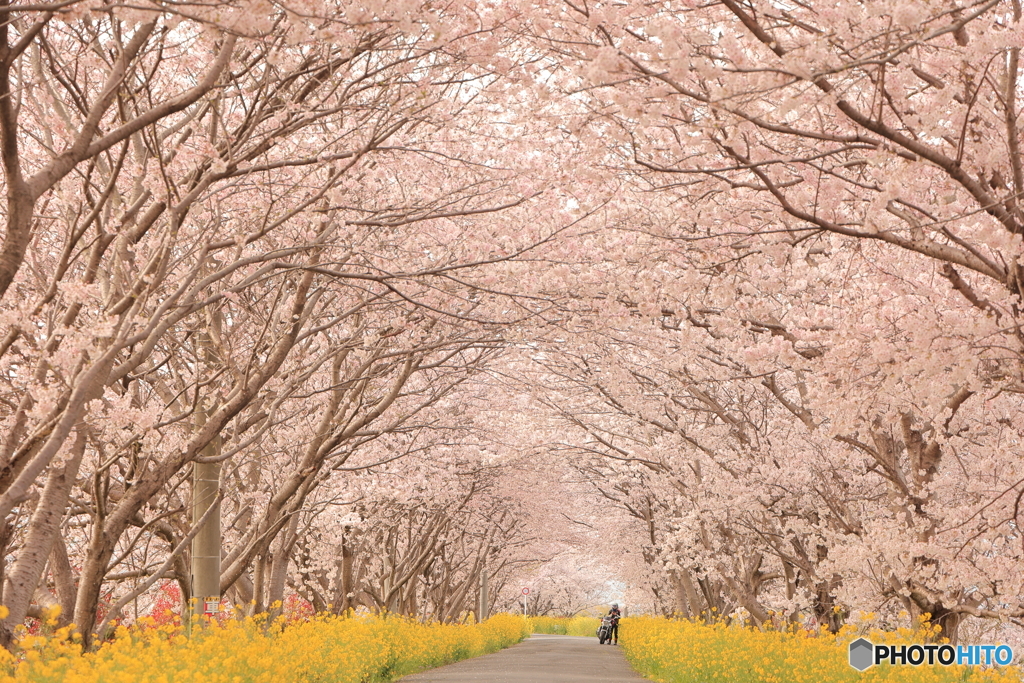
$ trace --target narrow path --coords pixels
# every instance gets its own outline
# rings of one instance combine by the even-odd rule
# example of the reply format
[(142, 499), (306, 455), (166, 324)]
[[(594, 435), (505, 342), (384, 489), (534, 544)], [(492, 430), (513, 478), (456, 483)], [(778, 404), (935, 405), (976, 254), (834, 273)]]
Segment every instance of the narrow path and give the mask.
[(524, 642), (498, 652), (401, 678), (401, 683), (585, 683), (637, 683), (645, 680), (631, 669), (618, 647), (599, 644), (596, 638), (534, 634)]

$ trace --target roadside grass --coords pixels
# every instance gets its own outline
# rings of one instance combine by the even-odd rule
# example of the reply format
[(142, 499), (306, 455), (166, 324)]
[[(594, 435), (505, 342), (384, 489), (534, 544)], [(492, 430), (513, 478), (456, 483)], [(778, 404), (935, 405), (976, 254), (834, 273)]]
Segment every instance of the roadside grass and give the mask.
[(660, 683), (948, 683), (1019, 683), (1023, 680), (1019, 666), (993, 667), (883, 665), (873, 666), (862, 673), (852, 668), (848, 661), (848, 643), (862, 635), (875, 644), (936, 642), (936, 630), (927, 624), (893, 631), (865, 630), (847, 625), (839, 634), (801, 629), (777, 630), (660, 617), (642, 616), (622, 619), (619, 643), (632, 666), (642, 675)]
[(496, 651), (520, 641), (530, 633), (524, 618), (501, 613), (479, 624), (453, 624), (423, 623), (397, 616), (320, 616), (300, 621), (277, 620), (268, 627), (264, 617), (237, 619), (194, 625), (191, 639), (178, 624), (157, 626), (151, 622), (117, 630), (115, 638), (94, 651), (83, 654), (76, 635), (65, 627), (45, 636), (23, 636), (14, 655), (0, 648), (0, 683), (266, 683), (384, 683), (404, 675)]

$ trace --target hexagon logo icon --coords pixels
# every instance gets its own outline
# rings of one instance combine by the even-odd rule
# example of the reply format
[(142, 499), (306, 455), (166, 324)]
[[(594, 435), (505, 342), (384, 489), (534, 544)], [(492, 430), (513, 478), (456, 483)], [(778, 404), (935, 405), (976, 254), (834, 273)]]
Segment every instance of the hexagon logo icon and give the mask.
[(873, 643), (862, 637), (852, 641), (849, 645), (849, 662), (852, 667), (863, 672), (874, 664), (873, 658), (874, 650)]

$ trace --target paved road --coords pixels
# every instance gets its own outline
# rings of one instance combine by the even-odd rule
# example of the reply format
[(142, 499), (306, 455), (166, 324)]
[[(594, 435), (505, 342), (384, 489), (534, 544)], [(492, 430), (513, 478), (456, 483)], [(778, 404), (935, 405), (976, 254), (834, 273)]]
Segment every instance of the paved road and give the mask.
[(596, 638), (536, 634), (521, 643), (496, 653), (464, 661), (402, 678), (401, 683), (464, 683), (475, 682), (498, 683), (635, 683), (644, 680), (630, 668), (618, 647), (608, 645), (600, 646)]

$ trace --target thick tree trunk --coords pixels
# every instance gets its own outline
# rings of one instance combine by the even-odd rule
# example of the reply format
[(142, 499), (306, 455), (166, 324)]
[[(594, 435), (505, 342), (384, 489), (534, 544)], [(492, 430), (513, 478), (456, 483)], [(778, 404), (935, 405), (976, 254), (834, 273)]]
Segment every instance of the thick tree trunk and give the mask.
[(932, 616), (931, 621), (941, 627), (937, 636), (940, 639), (948, 639), (950, 643), (955, 645), (958, 643), (959, 627), (963, 620), (963, 615), (938, 606)]
[(65, 542), (61, 535), (57, 533), (51, 551), (49, 564), (58, 601), (61, 607), (61, 613), (58, 619), (59, 626), (68, 626), (72, 621), (75, 605), (75, 599), (77, 590), (73, 572), (69, 559)]
[(243, 575), (230, 587), (227, 593), (233, 603), (244, 613), (254, 598), (253, 587), (252, 581), (247, 575)]
[(670, 580), (673, 588), (674, 598), (673, 614), (687, 618), (691, 618), (691, 609), (677, 571), (672, 571), (670, 574)]
[(298, 515), (292, 515), (291, 520), (285, 533), (280, 535), (273, 557), (267, 594), (267, 606), (271, 613), (271, 619), (281, 614), (283, 610), (284, 591), (286, 586), (287, 574), (292, 552), (297, 538)]
[(354, 601), (355, 588), (354, 583), (354, 566), (355, 556), (350, 539), (348, 537), (348, 528), (343, 533), (340, 546), (340, 559), (338, 563), (338, 571), (337, 590), (334, 604), (336, 613), (342, 613), (355, 606)]
[(51, 469), (41, 495), (29, 523), (24, 546), (7, 576), (4, 589), (4, 601), (9, 610), (5, 625), (8, 630), (24, 621), (34, 594), (40, 582), (65, 513), (71, 488), (75, 480), (85, 449), (85, 432), (80, 429), (69, 458), (63, 467)]
[(16, 99), (11, 87), (11, 68), (14, 61), (10, 54), (8, 21), (4, 21), (0, 27), (0, 158), (3, 162), (7, 192), (7, 203), (5, 235), (0, 251), (0, 299), (4, 295), (13, 281), (23, 261), (27, 248), (31, 241), (34, 203), (35, 199), (22, 174), (19, 148), (18, 109), (15, 105)]
[(705, 600), (707, 607), (706, 613), (710, 615), (713, 607), (718, 615), (725, 612), (726, 601), (722, 593), (721, 587), (717, 582), (713, 582), (706, 578), (698, 579), (698, 584), (701, 588), (701, 592)]
[(829, 580), (817, 583), (815, 601), (813, 606), (815, 617), (819, 623), (826, 626), (831, 633), (837, 633), (842, 626), (846, 616), (841, 610), (837, 610), (835, 599), (833, 594), (835, 586)]
[(910, 601), (915, 609), (911, 612), (912, 617), (927, 613), (930, 617), (931, 622), (939, 627), (938, 637), (948, 639), (950, 643), (954, 644), (958, 643), (959, 627), (963, 619), (963, 615), (957, 612), (953, 612), (938, 600), (933, 600), (922, 591), (910, 590)]
[(99, 600), (106, 571), (116, 545), (117, 538), (106, 531), (103, 524), (99, 523), (94, 526), (93, 534), (80, 577), (75, 606), (74, 619), (83, 640), (83, 645), (87, 648), (92, 644), (93, 630), (96, 625)]
[(699, 616), (702, 612), (700, 598), (694, 586), (690, 576), (689, 570), (681, 569), (673, 573), (676, 585), (677, 601), (681, 602), (685, 601), (687, 608), (681, 612), (686, 617), (690, 618)]
[[(14, 531), (13, 525), (8, 520), (0, 520), (0, 551), (5, 555), (12, 539)], [(0, 620), (0, 645), (7, 648), (11, 644), (13, 637), (13, 631), (4, 624), (6, 623)], [(5, 583), (5, 572), (6, 566), (4, 562), (0, 562), (0, 604), (2, 604), (2, 588)]]
[(265, 611), (266, 607), (264, 596), (268, 562), (272, 560), (272, 556), (268, 555), (258, 555), (253, 565), (253, 577), (252, 581), (253, 589), (253, 597), (248, 612), (250, 615), (259, 614)]
[[(182, 605), (181, 610), (181, 616), (186, 619), (190, 617), (189, 608), (192, 596), (192, 587), (190, 561), (187, 553), (183, 552), (173, 557), (172, 569), (175, 579), (181, 592)], [(161, 521), (154, 526), (154, 532), (168, 544), (169, 551), (177, 547), (180, 538), (172, 526), (165, 521)]]

